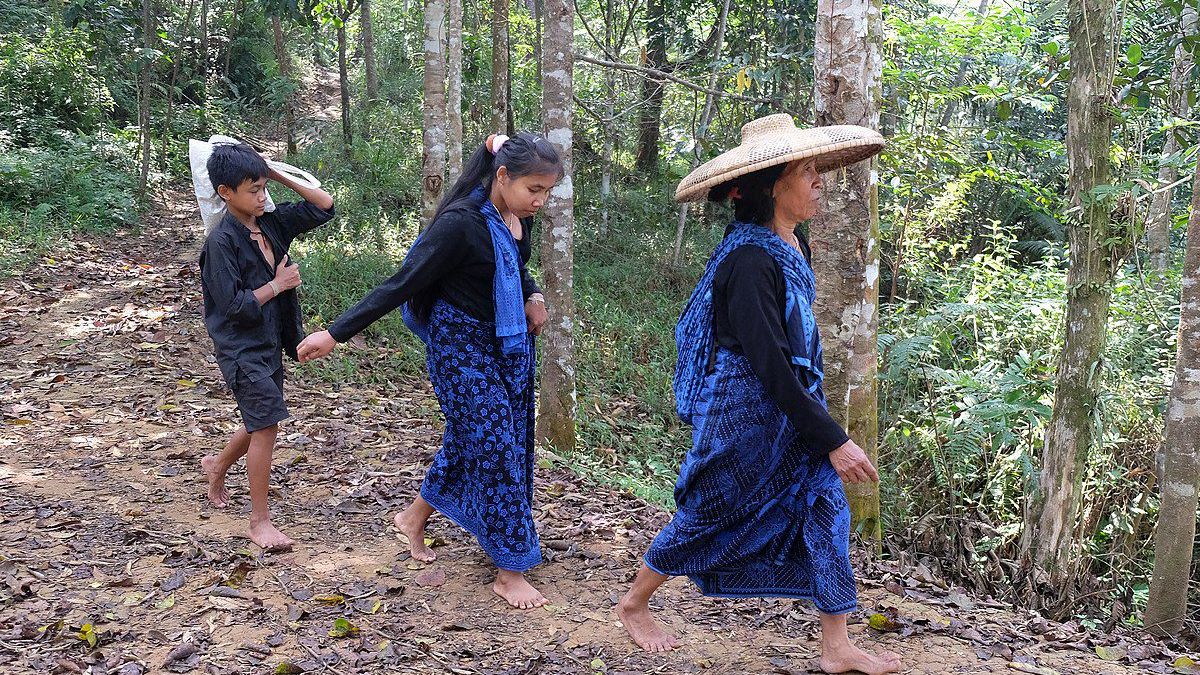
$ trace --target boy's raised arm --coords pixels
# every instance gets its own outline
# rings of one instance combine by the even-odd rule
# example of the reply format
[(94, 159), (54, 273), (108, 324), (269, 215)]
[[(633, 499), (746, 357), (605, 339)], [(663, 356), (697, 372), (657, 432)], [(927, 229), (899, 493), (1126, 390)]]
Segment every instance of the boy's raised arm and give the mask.
[(320, 188), (313, 188), (302, 185), (286, 175), (270, 167), (268, 177), (291, 189), (301, 196), (304, 200), (325, 211), (329, 211), (334, 206), (334, 200), (327, 192)]

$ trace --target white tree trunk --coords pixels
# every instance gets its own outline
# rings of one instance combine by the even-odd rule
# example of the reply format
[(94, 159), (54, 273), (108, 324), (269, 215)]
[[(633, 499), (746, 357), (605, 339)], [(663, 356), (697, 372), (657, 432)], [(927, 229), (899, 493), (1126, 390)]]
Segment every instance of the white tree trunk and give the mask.
[[(823, 213), (812, 221), (810, 229), (813, 268), (817, 279), (816, 314), (823, 341), (825, 360), (825, 390), (831, 414), (844, 424), (849, 435), (865, 450), (873, 463), (877, 463), (877, 355), (879, 251), (878, 177), (871, 162), (864, 161), (825, 177)], [(814, 99), (817, 125), (852, 124), (878, 129), (882, 78), (882, 23), (881, 0), (818, 0), (814, 61)], [(846, 486), (854, 521), (866, 538), (877, 540), (882, 536), (878, 486), (869, 482)]]
[(565, 176), (553, 189), (544, 210), (541, 257), (547, 303), (550, 318), (544, 333), (542, 373), (540, 391), (540, 408), (537, 427), (539, 440), (562, 451), (571, 451), (575, 444), (576, 391), (575, 387), (573, 273), (573, 214), (572, 149), (573, 41), (574, 17), (572, 0), (547, 0), (545, 4), (544, 68), (542, 109), (547, 138), (555, 147), (563, 160)]
[(1189, 584), (1196, 582), (1191, 576), (1193, 545), (1195, 539), (1198, 496), (1200, 488), (1200, 162), (1194, 177), (1180, 305), (1180, 319), (1174, 380), (1167, 408), (1164, 441), (1165, 466), (1155, 544), (1154, 569), (1144, 621), (1146, 627), (1160, 633), (1174, 634), (1180, 630), (1187, 611)]
[(422, 228), (428, 226), (443, 192), (447, 153), (446, 58), (445, 40), (446, 18), (446, 0), (425, 0), (424, 27), (424, 88), (423, 124), (422, 201)]
[(462, 89), (463, 55), (463, 5), (462, 0), (448, 0), (449, 4), (447, 33), (448, 63), (448, 89), (447, 108), (449, 132), (447, 149), (448, 161), (448, 182), (452, 186), (462, 172), (463, 152)]
[(509, 0), (493, 0), (492, 35), (492, 55), (493, 77), (491, 85), (492, 108), (491, 125), (491, 133), (504, 133), (508, 132), (509, 104)]

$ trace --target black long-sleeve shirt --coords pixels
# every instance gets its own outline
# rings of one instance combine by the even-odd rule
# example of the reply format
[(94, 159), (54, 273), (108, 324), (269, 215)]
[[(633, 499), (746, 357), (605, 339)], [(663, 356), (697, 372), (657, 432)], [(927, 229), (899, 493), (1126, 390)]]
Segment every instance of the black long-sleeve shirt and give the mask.
[(811, 450), (827, 454), (848, 440), (848, 435), (800, 381), (791, 365), (791, 350), (786, 332), (786, 280), (783, 272), (770, 254), (759, 246), (744, 245), (729, 253), (717, 268), (714, 280), (713, 299), (715, 339), (718, 345), (745, 356), (771, 398), (780, 408)]
[[(490, 322), (495, 320), (493, 285), (496, 266), (492, 237), (486, 221), (475, 204), (466, 199), (438, 217), (418, 239), (399, 270), (335, 320), (327, 329), (336, 341), (345, 342), (384, 315), (410, 300), (427, 310), (437, 298), (441, 298), (475, 318)], [(521, 220), (522, 236), (517, 240), (523, 295), (525, 299), (541, 290), (525, 266), (531, 254), (530, 236), (532, 218)]]
[[(206, 238), (200, 257), (205, 324), (214, 343), (217, 362), (227, 382), (232, 383), (238, 367), (252, 382), (268, 377), (282, 366), (282, 351), (296, 359), (295, 349), (304, 333), (298, 299), (294, 290), (285, 291), (263, 305), (259, 303), (253, 292), (274, 279), (276, 270), (265, 258), (258, 244), (251, 239), (249, 230), (229, 213)], [(276, 205), (276, 210), (257, 217), (256, 225), (269, 241), (277, 265), (287, 255), (289, 246), (297, 236), (331, 220), (335, 216), (333, 207), (326, 211), (306, 201)]]

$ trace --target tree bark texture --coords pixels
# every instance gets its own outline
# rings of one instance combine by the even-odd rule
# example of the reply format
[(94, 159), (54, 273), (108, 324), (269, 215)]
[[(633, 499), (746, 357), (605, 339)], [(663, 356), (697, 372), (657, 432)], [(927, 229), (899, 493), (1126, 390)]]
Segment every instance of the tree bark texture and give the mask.
[(448, 85), (447, 92), (448, 136), (447, 154), (448, 158), (448, 182), (452, 185), (462, 172), (463, 156), (462, 82), (463, 76), (463, 0), (448, 0), (447, 48), (448, 52)]
[(547, 138), (555, 146), (563, 161), (565, 176), (553, 189), (544, 210), (541, 256), (545, 291), (550, 318), (543, 334), (543, 357), (537, 430), (539, 440), (561, 451), (574, 449), (576, 400), (574, 345), (573, 256), (574, 219), (573, 214), (572, 126), (574, 5), (572, 0), (545, 0), (544, 68), (542, 109)]
[[(865, 450), (872, 462), (877, 464), (877, 354), (879, 254), (878, 178), (871, 161), (865, 161), (825, 176), (822, 213), (811, 222), (810, 235), (817, 286), (816, 316), (823, 339), (825, 358), (825, 390), (831, 414), (843, 423), (849, 435)], [(818, 4), (814, 60), (814, 100), (817, 125), (853, 124), (878, 129), (882, 74), (882, 21), (881, 0), (820, 0)], [(878, 484), (864, 483), (846, 485), (854, 522), (866, 539), (880, 540), (881, 528)]]
[(422, 192), (422, 229), (428, 225), (442, 196), (447, 154), (446, 85), (446, 0), (425, 0), (424, 77)]
[(1048, 582), (1066, 599), (1075, 578), (1076, 524), (1079, 490), (1093, 443), (1112, 281), (1120, 257), (1112, 247), (1111, 199), (1097, 199), (1092, 189), (1110, 184), (1110, 149), (1114, 124), (1109, 111), (1114, 67), (1111, 43), (1115, 28), (1113, 0), (1070, 0), (1068, 11), (1071, 79), (1068, 88), (1068, 194), (1071, 204), (1082, 209), (1069, 225), (1069, 262), (1063, 344), (1057, 367), (1053, 410), (1047, 433), (1038, 486), (1031, 497), (1021, 544), (1036, 585)]
[[(1170, 250), (1170, 238), (1172, 218), (1171, 209), (1173, 188), (1155, 194), (1152, 198), (1146, 233), (1151, 267), (1160, 273), (1168, 269), (1171, 261)], [(1195, 65), (1191, 52), (1181, 43), (1176, 47), (1168, 92), (1167, 111), (1175, 117), (1183, 119), (1188, 117), (1188, 95), (1191, 72)], [(1176, 181), (1177, 169), (1166, 164), (1167, 159), (1179, 151), (1180, 147), (1177, 134), (1173, 130), (1167, 132), (1161, 156), (1163, 162), (1160, 166), (1158, 174), (1158, 184), (1166, 185)], [(1200, 33), (1197, 8), (1185, 5), (1181, 13), (1179, 38)]]
[(1165, 464), (1155, 543), (1154, 569), (1143, 623), (1157, 633), (1174, 634), (1179, 632), (1186, 617), (1190, 583), (1196, 583), (1191, 574), (1200, 481), (1200, 163), (1197, 164), (1193, 186), (1181, 296), (1177, 356), (1173, 385), (1167, 407), (1164, 443)]

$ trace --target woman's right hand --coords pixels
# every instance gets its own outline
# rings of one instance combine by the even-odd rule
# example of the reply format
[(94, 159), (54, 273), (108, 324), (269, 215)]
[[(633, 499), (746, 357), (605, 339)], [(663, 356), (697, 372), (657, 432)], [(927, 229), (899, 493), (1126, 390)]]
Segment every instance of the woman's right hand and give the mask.
[(326, 329), (309, 335), (301, 341), (297, 348), (298, 360), (302, 363), (321, 358), (327, 355), (339, 344)]
[(848, 483), (879, 482), (878, 473), (861, 447), (852, 440), (848, 440), (829, 454), (834, 469), (844, 482)]

